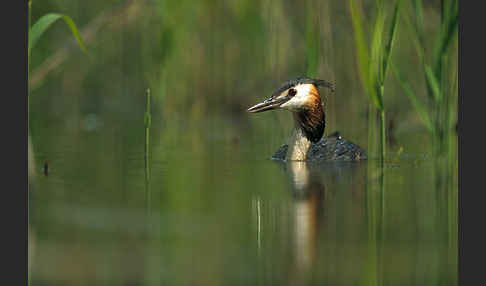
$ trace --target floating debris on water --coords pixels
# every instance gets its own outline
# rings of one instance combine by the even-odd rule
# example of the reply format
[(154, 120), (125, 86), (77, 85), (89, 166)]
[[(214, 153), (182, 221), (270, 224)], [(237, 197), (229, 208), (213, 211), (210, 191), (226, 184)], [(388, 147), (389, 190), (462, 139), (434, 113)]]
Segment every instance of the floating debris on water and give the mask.
[(43, 174), (46, 176), (48, 176), (49, 170), (48, 162), (46, 161), (45, 160), (43, 167)]

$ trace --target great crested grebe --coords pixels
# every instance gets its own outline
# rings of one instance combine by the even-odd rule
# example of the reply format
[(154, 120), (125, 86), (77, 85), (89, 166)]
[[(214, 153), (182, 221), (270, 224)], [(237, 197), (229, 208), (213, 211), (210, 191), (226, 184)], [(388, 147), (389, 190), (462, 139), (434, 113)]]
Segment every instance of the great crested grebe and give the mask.
[(272, 157), (272, 159), (297, 161), (324, 161), (328, 160), (351, 161), (355, 161), (362, 160), (367, 158), (366, 152), (360, 147), (351, 142), (344, 139), (340, 136), (338, 131), (322, 139), (325, 127), (325, 116), (317, 87), (322, 86), (329, 88), (334, 92), (334, 87), (329, 83), (323, 80), (301, 77), (296, 79), (287, 81), (278, 89), (273, 93), (271, 97), (249, 108), (247, 112), (256, 113), (276, 109), (283, 109), (291, 111), (295, 122), (295, 131), (288, 144), (281, 146)]

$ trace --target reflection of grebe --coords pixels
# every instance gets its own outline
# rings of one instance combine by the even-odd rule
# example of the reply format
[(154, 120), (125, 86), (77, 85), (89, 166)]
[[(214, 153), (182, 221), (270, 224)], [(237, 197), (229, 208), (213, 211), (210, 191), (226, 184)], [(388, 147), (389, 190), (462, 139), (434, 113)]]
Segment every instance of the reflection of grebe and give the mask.
[(366, 159), (366, 153), (363, 149), (349, 141), (342, 139), (337, 131), (328, 137), (322, 138), (325, 127), (325, 118), (317, 86), (324, 86), (334, 90), (331, 84), (323, 80), (304, 78), (297, 78), (297, 79), (286, 82), (267, 99), (260, 103), (249, 108), (248, 111), (254, 113), (275, 109), (285, 109), (291, 111), (293, 115), (296, 127), (290, 143), (279, 148), (272, 158), (275, 159), (297, 161), (311, 161), (332, 160), (353, 161)]
[(295, 267), (296, 273), (294, 278), (297, 285), (304, 280), (315, 261), (316, 251), (316, 243), (321, 217), (320, 217), (324, 207), (325, 187), (320, 181), (311, 174), (306, 162), (291, 161), (286, 165), (287, 169), (290, 173), (292, 181), (294, 196), (293, 211), (294, 209), (294, 227), (295, 249)]

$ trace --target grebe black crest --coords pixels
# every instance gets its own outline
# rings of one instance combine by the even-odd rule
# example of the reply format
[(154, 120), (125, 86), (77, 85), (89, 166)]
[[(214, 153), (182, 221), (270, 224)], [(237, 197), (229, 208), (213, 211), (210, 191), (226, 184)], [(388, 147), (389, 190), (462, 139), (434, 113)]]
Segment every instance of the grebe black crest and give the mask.
[(325, 161), (329, 160), (352, 161), (359, 161), (367, 158), (366, 152), (362, 148), (355, 144), (342, 138), (339, 132), (335, 132), (328, 136), (323, 138), (325, 126), (325, 117), (318, 89), (319, 86), (324, 86), (334, 92), (334, 86), (330, 83), (324, 80), (301, 77), (296, 79), (287, 81), (271, 95), (271, 97), (249, 108), (248, 112), (255, 113), (277, 109), (283, 109), (292, 112), (295, 124), (295, 131), (288, 144), (282, 145), (272, 157), (272, 159), (281, 160), (304, 161)]

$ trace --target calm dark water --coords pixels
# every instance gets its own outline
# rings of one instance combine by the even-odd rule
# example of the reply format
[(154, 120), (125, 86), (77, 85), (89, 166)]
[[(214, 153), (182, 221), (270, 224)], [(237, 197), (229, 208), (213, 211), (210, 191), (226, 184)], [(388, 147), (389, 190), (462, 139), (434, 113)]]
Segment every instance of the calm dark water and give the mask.
[[(157, 123), (153, 129), (148, 209), (145, 182), (143, 128), (138, 132), (141, 138), (129, 138), (118, 125), (104, 125), (93, 132), (80, 128), (74, 133), (56, 133), (46, 128), (41, 136), (47, 143), (34, 146), (37, 168), (30, 195), (31, 282), (36, 285), (320, 285), (455, 285), (457, 281), (457, 222), (456, 189), (448, 187), (439, 189), (435, 183), (433, 158), (426, 154), (391, 154), (382, 178), (374, 160), (356, 163), (333, 162), (316, 165), (301, 163), (279, 163), (268, 159), (272, 143), (256, 134), (233, 138), (229, 131), (233, 123), (205, 123), (206, 132), (188, 132), (181, 136), (165, 136)], [(47, 177), (42, 171), (43, 162), (48, 162), (49, 170)], [(63, 144), (64, 140), (71, 143), (75, 135), (78, 145)]]

